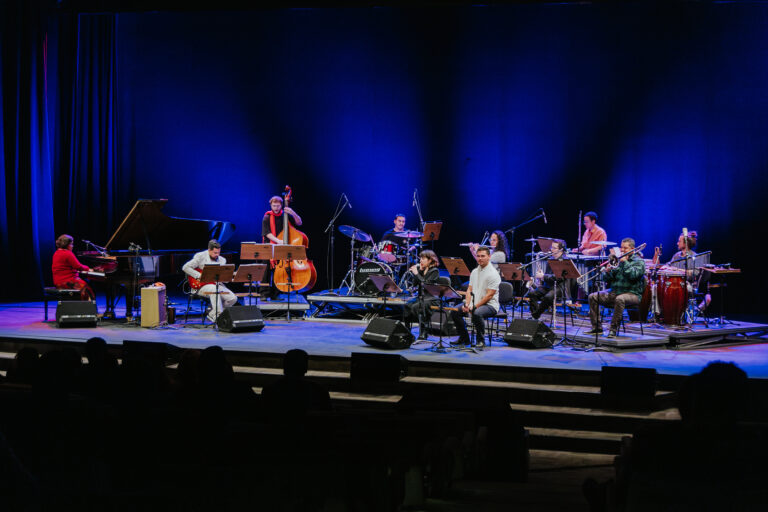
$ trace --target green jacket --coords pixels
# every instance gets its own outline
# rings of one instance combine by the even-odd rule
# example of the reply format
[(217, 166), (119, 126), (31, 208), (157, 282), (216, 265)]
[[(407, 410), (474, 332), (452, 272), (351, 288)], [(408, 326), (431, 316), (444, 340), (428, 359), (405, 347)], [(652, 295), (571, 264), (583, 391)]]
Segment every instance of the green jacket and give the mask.
[(620, 262), (616, 268), (606, 273), (606, 281), (612, 291), (618, 295), (626, 293), (631, 293), (641, 297), (644, 290), (644, 285), (645, 265), (644, 260), (640, 258), (636, 255), (632, 255), (628, 260)]

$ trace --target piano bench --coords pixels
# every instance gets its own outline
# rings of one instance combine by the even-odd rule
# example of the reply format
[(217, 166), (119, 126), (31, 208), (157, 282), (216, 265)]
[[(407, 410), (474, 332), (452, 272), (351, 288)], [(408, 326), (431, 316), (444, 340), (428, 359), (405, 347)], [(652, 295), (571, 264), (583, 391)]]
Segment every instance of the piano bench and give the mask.
[(72, 289), (61, 289), (54, 287), (44, 287), (43, 291), (44, 309), (44, 321), (48, 322), (48, 305), (49, 301), (75, 300), (79, 301), (81, 293), (80, 290)]

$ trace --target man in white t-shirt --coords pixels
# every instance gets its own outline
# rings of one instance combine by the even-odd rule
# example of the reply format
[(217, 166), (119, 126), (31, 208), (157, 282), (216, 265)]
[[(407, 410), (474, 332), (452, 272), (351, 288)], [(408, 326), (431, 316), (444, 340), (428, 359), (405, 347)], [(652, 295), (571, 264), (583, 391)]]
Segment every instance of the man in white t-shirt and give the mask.
[[(208, 250), (203, 251), (196, 253), (194, 257), (183, 266), (182, 270), (193, 279), (190, 279), (190, 284), (193, 290), (196, 289), (197, 294), (203, 296), (208, 296), (211, 302), (211, 310), (208, 314), (208, 319), (213, 322), (216, 322), (217, 316), (222, 314), (225, 307), (230, 307), (237, 302), (237, 296), (221, 283), (218, 286), (218, 296), (216, 293), (216, 287), (215, 283), (199, 283), (196, 281), (200, 279), (202, 269), (207, 265), (226, 265), (226, 259), (222, 256), (220, 256), (221, 246), (216, 239), (211, 239), (208, 244)], [(198, 284), (202, 286), (197, 287)]]
[(479, 265), (471, 273), (464, 303), (457, 311), (452, 311), (451, 316), (459, 334), (459, 339), (451, 345), (461, 346), (468, 345), (470, 341), (463, 315), (470, 312), (476, 335), (476, 346), (480, 348), (484, 347), (485, 319), (495, 315), (499, 308), (499, 287), (501, 279), (496, 269), (490, 263), (490, 251), (488, 247), (480, 246), (475, 253)]

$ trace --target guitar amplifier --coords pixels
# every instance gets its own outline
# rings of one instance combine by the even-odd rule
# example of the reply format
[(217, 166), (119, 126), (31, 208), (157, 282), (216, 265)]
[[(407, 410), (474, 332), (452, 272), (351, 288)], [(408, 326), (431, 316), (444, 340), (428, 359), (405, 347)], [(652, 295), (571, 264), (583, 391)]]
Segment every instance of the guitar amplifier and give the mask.
[(155, 327), (167, 323), (165, 303), (166, 299), (166, 290), (165, 286), (152, 285), (141, 289), (141, 327)]

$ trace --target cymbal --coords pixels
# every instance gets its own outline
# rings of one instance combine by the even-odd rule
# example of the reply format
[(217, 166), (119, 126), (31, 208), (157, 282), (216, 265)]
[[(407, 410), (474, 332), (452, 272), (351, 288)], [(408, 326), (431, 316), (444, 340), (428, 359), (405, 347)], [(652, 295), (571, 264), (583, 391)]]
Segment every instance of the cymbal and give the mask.
[(422, 232), (416, 231), (403, 231), (401, 232), (397, 232), (393, 235), (402, 238), (420, 238), (424, 236)]
[(592, 241), (594, 242), (589, 242), (589, 243), (597, 245), (606, 246), (611, 246), (618, 245), (614, 242), (606, 241)]
[(337, 228), (341, 233), (357, 241), (364, 242), (369, 242), (373, 239), (370, 235), (355, 227), (347, 225), (341, 225)]
[(523, 241), (528, 242), (534, 242), (538, 241), (538, 238), (528, 238), (530, 239), (526, 239)]

